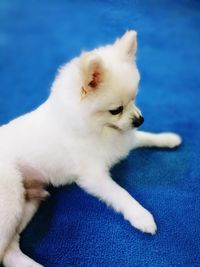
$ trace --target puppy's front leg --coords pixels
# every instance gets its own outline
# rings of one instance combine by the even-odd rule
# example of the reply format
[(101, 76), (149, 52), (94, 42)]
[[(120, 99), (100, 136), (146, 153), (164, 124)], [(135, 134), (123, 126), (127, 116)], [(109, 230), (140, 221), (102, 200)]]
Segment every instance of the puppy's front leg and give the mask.
[(108, 206), (112, 206), (115, 211), (123, 214), (124, 218), (130, 222), (132, 226), (144, 232), (148, 233), (155, 234), (157, 228), (152, 215), (145, 209), (125, 190), (113, 181), (111, 177), (106, 173), (94, 173), (86, 176), (82, 176), (77, 182), (77, 184), (89, 193), (97, 197), (101, 200), (105, 202)]
[(150, 147), (173, 148), (181, 144), (181, 137), (178, 135), (174, 133), (162, 133), (156, 134), (147, 132), (139, 131), (135, 131), (133, 135), (133, 141), (132, 148), (145, 147)]

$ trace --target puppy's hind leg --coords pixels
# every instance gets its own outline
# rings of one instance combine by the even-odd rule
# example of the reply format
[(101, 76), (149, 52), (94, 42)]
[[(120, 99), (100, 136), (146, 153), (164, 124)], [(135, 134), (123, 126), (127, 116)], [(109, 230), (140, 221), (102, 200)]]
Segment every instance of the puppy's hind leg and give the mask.
[(21, 174), (11, 165), (1, 162), (0, 165), (0, 262), (1, 262), (5, 251), (12, 239), (16, 233), (16, 230), (21, 219), (24, 206), (24, 187), (23, 187)]
[(132, 148), (134, 149), (140, 147), (152, 147), (169, 148), (173, 148), (181, 144), (182, 141), (180, 136), (174, 133), (158, 133), (158, 134), (140, 131), (135, 131), (133, 135), (133, 141)]
[[(3, 263), (5, 267), (41, 267), (43, 266), (39, 264), (32, 259), (27, 256), (20, 250), (19, 243), (19, 234), (16, 234), (6, 251), (3, 259)], [(23, 216), (23, 218), (20, 224), (18, 231), (20, 233), (26, 226), (38, 208), (39, 204), (39, 200), (33, 200), (26, 202), (24, 209)]]

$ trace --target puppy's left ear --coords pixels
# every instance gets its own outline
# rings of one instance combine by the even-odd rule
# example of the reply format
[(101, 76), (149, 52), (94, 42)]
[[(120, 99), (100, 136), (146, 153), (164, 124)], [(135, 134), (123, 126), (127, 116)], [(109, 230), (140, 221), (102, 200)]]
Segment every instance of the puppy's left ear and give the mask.
[(103, 80), (104, 76), (104, 68), (103, 63), (101, 59), (97, 54), (93, 53), (84, 53), (81, 58), (81, 65), (82, 85), (82, 96), (83, 94), (85, 95), (90, 92), (97, 90), (100, 86)]
[(119, 52), (125, 60), (132, 61), (133, 61), (134, 58), (136, 53), (137, 47), (137, 32), (132, 30), (129, 30), (131, 31), (127, 31), (119, 40), (118, 38), (114, 44), (114, 45)]

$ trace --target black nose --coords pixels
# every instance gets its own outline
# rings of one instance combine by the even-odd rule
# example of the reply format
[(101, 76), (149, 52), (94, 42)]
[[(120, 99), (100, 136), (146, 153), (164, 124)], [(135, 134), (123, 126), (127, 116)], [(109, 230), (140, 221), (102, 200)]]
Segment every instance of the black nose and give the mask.
[(141, 116), (137, 118), (135, 117), (134, 117), (132, 122), (132, 126), (136, 128), (140, 126), (141, 126), (144, 121), (144, 118)]

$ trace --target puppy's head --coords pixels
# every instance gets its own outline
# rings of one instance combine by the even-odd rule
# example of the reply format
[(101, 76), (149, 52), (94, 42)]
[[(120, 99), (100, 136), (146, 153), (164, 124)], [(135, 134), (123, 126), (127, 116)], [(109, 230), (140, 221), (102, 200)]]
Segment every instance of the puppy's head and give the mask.
[(137, 47), (137, 35), (135, 31), (128, 31), (112, 45), (105, 46), (87, 53), (82, 53), (80, 63), (82, 85), (81, 88), (81, 104), (83, 107), (83, 112), (87, 113), (88, 118), (94, 127), (108, 127), (120, 131), (126, 131), (141, 125), (143, 121), (140, 110), (135, 106), (135, 98), (137, 94), (140, 76), (135, 61), (135, 55)]

